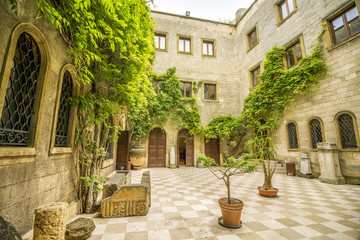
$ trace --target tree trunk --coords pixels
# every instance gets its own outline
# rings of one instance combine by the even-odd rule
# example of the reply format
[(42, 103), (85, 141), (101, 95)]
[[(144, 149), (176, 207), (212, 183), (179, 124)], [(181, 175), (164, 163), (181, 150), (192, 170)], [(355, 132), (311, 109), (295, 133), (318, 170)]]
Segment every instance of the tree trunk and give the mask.
[[(98, 166), (98, 151), (100, 142), (101, 130), (101, 124), (95, 124), (94, 131), (94, 135), (95, 145), (93, 151), (93, 156), (90, 171), (89, 175), (86, 177), (91, 177), (95, 175), (97, 164)], [(92, 213), (94, 202), (94, 183), (95, 182), (91, 181), (91, 184), (88, 190), (88, 192), (86, 202), (86, 207), (85, 212), (88, 213)]]

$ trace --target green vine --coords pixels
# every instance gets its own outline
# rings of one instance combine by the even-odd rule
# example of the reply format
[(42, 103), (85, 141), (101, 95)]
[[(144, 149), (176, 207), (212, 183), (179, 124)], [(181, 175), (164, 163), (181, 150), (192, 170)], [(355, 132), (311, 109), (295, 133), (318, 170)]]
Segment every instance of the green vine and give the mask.
[(165, 74), (159, 75), (151, 72), (150, 79), (154, 80), (161, 80), (160, 89), (162, 90), (157, 94), (150, 95), (147, 100), (147, 104), (143, 109), (135, 108), (131, 108), (127, 115), (128, 117), (128, 122), (132, 127), (134, 141), (142, 137), (147, 137), (154, 124), (163, 127), (168, 120), (172, 121), (174, 124), (178, 124), (182, 128), (187, 128), (192, 135), (199, 134), (201, 130), (200, 121), (200, 114), (195, 105), (196, 99), (195, 97), (187, 98), (182, 97), (182, 94), (180, 88), (180, 80), (175, 76), (176, 68), (170, 68)]
[(198, 81), (193, 81), (193, 89), (194, 93), (197, 93), (202, 85), (204, 81), (200, 81), (196, 82)]
[(264, 71), (259, 75), (260, 84), (256, 86), (256, 89), (251, 92), (245, 100), (242, 112), (239, 117), (225, 116), (220, 116), (212, 119), (206, 128), (204, 134), (206, 138), (213, 138), (217, 137), (229, 141), (241, 138), (247, 132), (262, 128), (270, 133), (278, 127), (277, 122), (283, 115), (283, 113), (288, 106), (290, 102), (294, 101), (296, 94), (305, 94), (311, 91), (311, 88), (317, 84), (317, 79), (322, 76), (326, 75), (326, 67), (322, 57), (323, 46), (320, 42), (323, 33), (321, 33), (318, 38), (319, 43), (313, 48), (313, 53), (301, 59), (296, 67), (285, 69), (283, 60), (286, 53), (286, 48), (275, 46), (272, 50), (266, 53), (264, 65)]

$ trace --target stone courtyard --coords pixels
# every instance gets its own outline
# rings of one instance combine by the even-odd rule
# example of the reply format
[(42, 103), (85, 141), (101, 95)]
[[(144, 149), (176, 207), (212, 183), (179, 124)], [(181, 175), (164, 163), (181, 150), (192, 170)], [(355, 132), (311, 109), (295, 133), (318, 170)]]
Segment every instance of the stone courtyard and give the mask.
[[(360, 185), (335, 185), (323, 183), (316, 179), (307, 179), (278, 173), (273, 176), (273, 185), (280, 190), (277, 198), (264, 198), (259, 195), (257, 188), (263, 182), (263, 173), (259, 171), (241, 176), (234, 176), (232, 180), (232, 196), (240, 199), (245, 203), (241, 218), (243, 224), (240, 229), (228, 229), (220, 226), (217, 220), (221, 213), (217, 201), (221, 197), (226, 195), (226, 188), (222, 181), (215, 178), (209, 170), (200, 168), (181, 168), (177, 169), (159, 168), (149, 168), (150, 172), (152, 188), (152, 203), (147, 216), (120, 218), (102, 218), (100, 214), (90, 215), (80, 215), (91, 218), (95, 221), (96, 228), (89, 240), (118, 240), (122, 239), (133, 240), (147, 240), (212, 239), (226, 240), (247, 239), (343, 239), (360, 239)], [(144, 170), (132, 171), (132, 183), (139, 183)]]

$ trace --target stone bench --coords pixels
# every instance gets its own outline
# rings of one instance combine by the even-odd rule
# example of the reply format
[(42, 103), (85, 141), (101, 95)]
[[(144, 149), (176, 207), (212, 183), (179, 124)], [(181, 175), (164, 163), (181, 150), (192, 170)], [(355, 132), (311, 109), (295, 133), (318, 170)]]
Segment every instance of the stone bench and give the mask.
[(124, 185), (130, 184), (131, 180), (131, 171), (123, 170), (118, 170), (120, 171), (116, 171), (116, 173), (107, 180), (103, 187), (102, 194), (102, 199), (109, 197)]
[(151, 203), (151, 192), (150, 171), (145, 171), (142, 176), (141, 183), (139, 184), (132, 184), (124, 185), (110, 196), (106, 198), (101, 201), (101, 215), (104, 217), (115, 217), (138, 216), (143, 216), (147, 214)]

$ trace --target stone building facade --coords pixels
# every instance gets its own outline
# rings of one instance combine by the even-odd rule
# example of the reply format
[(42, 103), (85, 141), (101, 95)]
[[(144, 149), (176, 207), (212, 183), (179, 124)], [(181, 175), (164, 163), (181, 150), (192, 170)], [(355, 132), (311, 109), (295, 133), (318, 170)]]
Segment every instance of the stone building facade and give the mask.
[[(78, 185), (77, 162), (73, 147), (76, 109), (72, 108), (67, 110), (60, 104), (66, 88), (70, 95), (76, 93), (78, 87), (74, 82), (72, 60), (66, 55), (66, 44), (53, 24), (47, 22), (43, 17), (39, 16), (35, 1), (18, 1), (18, 15), (10, 9), (9, 1), (0, 1), (0, 27), (1, 31), (0, 42), (0, 110), (1, 123), (0, 128), (0, 215), (12, 223), (22, 235), (31, 229), (34, 215), (35, 208), (50, 202), (69, 202), (69, 218), (73, 217), (78, 211), (77, 191)], [(108, 175), (115, 170), (114, 157), (105, 160), (104, 167), (104, 173)], [(116, 153), (116, 143), (112, 150)], [(13, 114), (18, 111), (19, 115)], [(65, 134), (62, 129), (66, 128)]]
[[(285, 59), (285, 67), (292, 67), (305, 55), (311, 54), (312, 48), (317, 42), (317, 37), (325, 28), (324, 41), (324, 57), (328, 71), (327, 75), (319, 80), (319, 85), (313, 88), (312, 92), (305, 96), (298, 96), (286, 111), (278, 129), (274, 135), (276, 142), (276, 148), (280, 160), (296, 163), (298, 170), (302, 153), (308, 154), (314, 176), (320, 176), (320, 169), (316, 142), (335, 142), (339, 149), (340, 170), (348, 183), (360, 184), (359, 119), (360, 114), (359, 47), (359, 16), (360, 2), (344, 0), (339, 1), (325, 0), (321, 1), (301, 0), (256, 0), (247, 11), (239, 10), (236, 25), (222, 23), (201, 19), (154, 11), (153, 16), (156, 26), (155, 30), (157, 53), (153, 70), (157, 73), (164, 73), (168, 67), (176, 67), (180, 81), (193, 83), (203, 82), (198, 93), (191, 91), (191, 96), (198, 97), (197, 103), (201, 116), (201, 124), (207, 124), (214, 116), (230, 114), (236, 116), (240, 114), (244, 100), (257, 83), (257, 76), (262, 70), (266, 52), (276, 45), (287, 47), (292, 59)], [(178, 135), (180, 129), (170, 122), (164, 129), (165, 142), (157, 143), (155, 138), (146, 140), (143, 146), (147, 153), (145, 165), (151, 166), (151, 158), (147, 155), (152, 151), (158, 151), (157, 154), (166, 154), (166, 166), (170, 165), (170, 148), (175, 147), (175, 166), (181, 161), (181, 140)], [(194, 135), (194, 146), (192, 152), (194, 158), (201, 153), (207, 153), (207, 145), (202, 138)], [(216, 92), (214, 99), (205, 99), (207, 88), (204, 84), (215, 84)], [(218, 153), (227, 152), (227, 144), (221, 141)], [(212, 50), (209, 57), (209, 43)], [(165, 145), (162, 150), (158, 145)]]
[[(349, 15), (359, 14), (360, 0), (324, 0), (320, 1), (302, 0), (256, 0), (247, 11), (237, 11), (240, 15), (236, 25), (153, 11), (153, 16), (156, 26), (157, 54), (153, 68), (155, 72), (161, 74), (171, 67), (177, 67), (176, 74), (184, 84), (184, 95), (198, 97), (197, 103), (201, 116), (201, 123), (205, 126), (213, 117), (229, 114), (239, 116), (245, 98), (256, 85), (256, 76), (261, 71), (266, 52), (276, 44), (298, 50), (303, 56), (310, 53), (318, 35), (324, 28), (321, 24), (326, 23), (324, 56), (329, 72), (307, 96), (298, 96), (286, 111), (279, 128), (275, 134), (277, 151), (281, 160), (299, 163), (302, 152), (309, 154), (314, 175), (320, 175), (318, 152), (312, 145), (311, 129), (320, 131), (322, 140), (328, 142), (335, 142), (340, 149), (339, 154), (341, 172), (348, 183), (360, 183), (359, 119), (360, 115), (360, 64), (359, 34), (349, 32), (350, 27), (355, 31), (358, 18), (352, 18), (352, 27), (345, 23), (345, 38), (335, 43), (331, 30), (331, 23), (356, 7)], [(78, 208), (77, 197), (77, 162), (73, 147), (76, 109), (68, 109), (67, 135), (61, 135), (58, 121), (64, 113), (61, 106), (62, 94), (66, 82), (73, 87), (67, 91), (74, 95), (78, 88), (73, 83), (71, 60), (66, 54), (66, 45), (54, 26), (38, 14), (35, 1), (19, 1), (18, 15), (11, 11), (8, 1), (0, 1), (0, 24), (0, 109), (0, 186), (0, 214), (13, 224), (22, 234), (31, 229), (34, 209), (40, 205), (56, 201), (68, 202), (73, 210), (70, 214), (75, 214)], [(168, 122), (162, 132), (155, 126), (148, 139), (143, 139), (139, 146), (145, 152), (143, 167), (195, 166), (195, 158), (201, 153), (216, 157), (221, 161), (222, 152), (228, 152), (228, 144), (214, 140), (208, 143), (198, 136), (189, 137), (185, 129)], [(15, 101), (17, 97), (7, 93), (13, 75), (23, 73), (33, 82), (37, 82), (36, 89), (30, 86), (23, 92), (17, 87), (12, 87), (23, 97), (29, 97), (34, 105), (17, 102), (17, 109), (23, 108), (25, 118), (19, 122), (26, 131), (16, 125), (18, 117), (11, 118), (9, 114), (14, 108), (9, 102), (9, 95)], [(112, 144), (110, 157), (104, 161), (104, 174), (109, 175), (119, 166), (127, 163), (127, 138), (120, 137), (119, 142)], [(350, 145), (344, 145), (341, 136), (349, 133)], [(9, 123), (15, 130), (8, 133), (4, 122)], [(199, 91), (191, 90), (196, 81)], [(26, 120), (31, 115), (31, 122)], [(289, 139), (289, 128), (292, 134)]]

